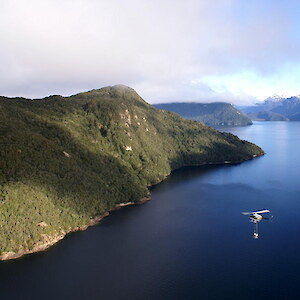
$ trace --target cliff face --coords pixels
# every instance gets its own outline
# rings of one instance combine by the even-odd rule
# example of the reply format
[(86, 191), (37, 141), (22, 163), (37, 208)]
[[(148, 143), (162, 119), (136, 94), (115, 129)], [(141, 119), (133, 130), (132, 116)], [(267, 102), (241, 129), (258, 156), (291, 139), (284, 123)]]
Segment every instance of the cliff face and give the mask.
[(251, 125), (252, 121), (245, 115), (237, 109), (232, 105), (228, 103), (218, 102), (213, 103), (171, 103), (159, 104), (155, 105), (156, 108), (163, 109), (175, 112), (187, 119), (192, 120), (200, 121), (209, 126), (242, 126)]
[(170, 112), (157, 110), (147, 103), (132, 89), (124, 86), (114, 86), (92, 91), (65, 98), (60, 96), (53, 96), (37, 100), (0, 97), (0, 131), (1, 135), (0, 152), (0, 255), (7, 252), (22, 253), (29, 253), (47, 241), (55, 241), (66, 233), (87, 226), (95, 216), (102, 215), (122, 203), (137, 202), (149, 194), (148, 187), (163, 180), (174, 168), (211, 162), (216, 163), (225, 161), (238, 162), (249, 159), (256, 155), (260, 155), (264, 152), (255, 145), (239, 139), (231, 134), (221, 133), (198, 122), (185, 120), (176, 114)]

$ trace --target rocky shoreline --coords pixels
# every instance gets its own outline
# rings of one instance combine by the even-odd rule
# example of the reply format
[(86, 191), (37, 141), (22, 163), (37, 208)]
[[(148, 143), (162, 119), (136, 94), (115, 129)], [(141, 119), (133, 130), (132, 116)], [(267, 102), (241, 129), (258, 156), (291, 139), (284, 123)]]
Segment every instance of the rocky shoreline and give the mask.
[(60, 234), (54, 235), (48, 236), (50, 235), (43, 235), (44, 241), (43, 243), (39, 243), (35, 245), (32, 249), (28, 250), (24, 250), (17, 252), (5, 252), (0, 255), (0, 261), (15, 259), (19, 258), (25, 255), (34, 253), (44, 251), (58, 242), (64, 238), (67, 234), (78, 231), (82, 231), (86, 230), (89, 226), (94, 226), (101, 222), (105, 217), (109, 216), (110, 212), (117, 210), (123, 207), (142, 204), (150, 200), (151, 198), (150, 196), (142, 198), (139, 202), (135, 202), (119, 203), (113, 208), (101, 215), (97, 216), (90, 220), (88, 224), (83, 226), (74, 228), (67, 232), (62, 231)]
[[(101, 215), (97, 216), (90, 220), (88, 224), (80, 227), (76, 227), (66, 232), (62, 231), (60, 234), (54, 235), (48, 236), (50, 235), (43, 235), (44, 241), (35, 245), (32, 249), (24, 250), (17, 252), (5, 252), (0, 255), (0, 261), (15, 259), (19, 258), (25, 255), (34, 253), (44, 251), (64, 238), (67, 234), (78, 231), (85, 231), (88, 227), (96, 225), (102, 221), (105, 217), (109, 216), (110, 212), (117, 210), (123, 207), (142, 204), (152, 199), (150, 195), (143, 198), (137, 202), (133, 202), (119, 203), (113, 208)], [(199, 166), (217, 164), (237, 164), (243, 162), (243, 161), (232, 162), (228, 161), (223, 162), (211, 163), (212, 162), (194, 165), (188, 165), (191, 166)], [(260, 154), (262, 155), (252, 155), (254, 156), (248, 160), (250, 160), (264, 155), (265, 153)]]

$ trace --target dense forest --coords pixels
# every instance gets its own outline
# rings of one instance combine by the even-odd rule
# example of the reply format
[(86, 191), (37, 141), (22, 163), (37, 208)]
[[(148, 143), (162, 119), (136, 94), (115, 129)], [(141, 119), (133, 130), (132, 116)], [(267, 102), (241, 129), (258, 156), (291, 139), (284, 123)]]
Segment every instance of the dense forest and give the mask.
[(252, 121), (243, 113), (237, 109), (232, 105), (228, 103), (223, 102), (203, 103), (197, 103), (192, 102), (188, 103), (169, 103), (159, 104), (155, 105), (156, 108), (163, 109), (175, 112), (187, 119), (192, 120), (200, 121), (209, 126), (213, 126), (217, 127), (224, 126), (242, 126), (251, 125)]
[(149, 194), (148, 187), (163, 180), (173, 169), (188, 165), (195, 165), (207, 163), (240, 162), (262, 154), (262, 150), (256, 145), (240, 140), (236, 136), (226, 133), (221, 133), (198, 122), (186, 120), (175, 113), (156, 109), (142, 99), (133, 89), (123, 86), (114, 86), (75, 95), (70, 97), (54, 96), (36, 100), (0, 97), (0, 231), (0, 255), (9, 252), (22, 253), (46, 242), (51, 237), (64, 234), (89, 223), (91, 219), (115, 207), (117, 203), (138, 202)]

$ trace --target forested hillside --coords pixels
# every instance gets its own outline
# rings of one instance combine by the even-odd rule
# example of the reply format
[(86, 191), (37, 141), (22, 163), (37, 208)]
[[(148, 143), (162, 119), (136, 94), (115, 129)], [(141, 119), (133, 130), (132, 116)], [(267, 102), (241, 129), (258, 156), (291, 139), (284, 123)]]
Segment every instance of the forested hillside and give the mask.
[(221, 102), (207, 103), (194, 103), (169, 103), (159, 104), (155, 105), (156, 108), (163, 109), (175, 112), (187, 119), (192, 120), (200, 121), (209, 126), (242, 126), (251, 125), (252, 121), (245, 115), (237, 109), (232, 105), (228, 103)]
[(227, 133), (221, 133), (198, 122), (186, 120), (174, 113), (158, 110), (147, 103), (132, 89), (124, 86), (114, 86), (79, 94), (71, 97), (53, 96), (42, 99), (32, 100), (21, 98), (0, 97), (0, 225), (0, 253), (12, 258), (14, 253), (25, 253), (90, 222), (91, 219), (106, 212), (120, 203), (137, 202), (149, 194), (148, 187), (161, 181), (174, 169), (187, 165), (194, 165), (206, 163), (239, 162), (264, 153), (260, 148)]

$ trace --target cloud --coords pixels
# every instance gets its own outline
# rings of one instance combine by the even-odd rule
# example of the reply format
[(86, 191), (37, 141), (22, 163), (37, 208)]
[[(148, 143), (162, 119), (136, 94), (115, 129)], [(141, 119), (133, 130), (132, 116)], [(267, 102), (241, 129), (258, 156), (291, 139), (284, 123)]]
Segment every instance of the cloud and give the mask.
[[(184, 1), (112, 0), (108, 1), (84, 0), (26, 0), (11, 0), (1, 4), (0, 17), (0, 38), (2, 47), (0, 49), (0, 94), (10, 96), (42, 97), (51, 94), (69, 95), (82, 91), (120, 83), (132, 86), (149, 102), (176, 101), (205, 101), (256, 97), (255, 93), (249, 94), (249, 88), (243, 90), (233, 89), (226, 84), (226, 77), (239, 78), (239, 74), (251, 71), (258, 78), (270, 78), (281, 72), (286, 65), (299, 63), (299, 26), (297, 22), (297, 2), (290, 1), (287, 5), (280, 1), (194, 0)], [(223, 92), (217, 91), (209, 78), (218, 78), (220, 84), (224, 85)]]

